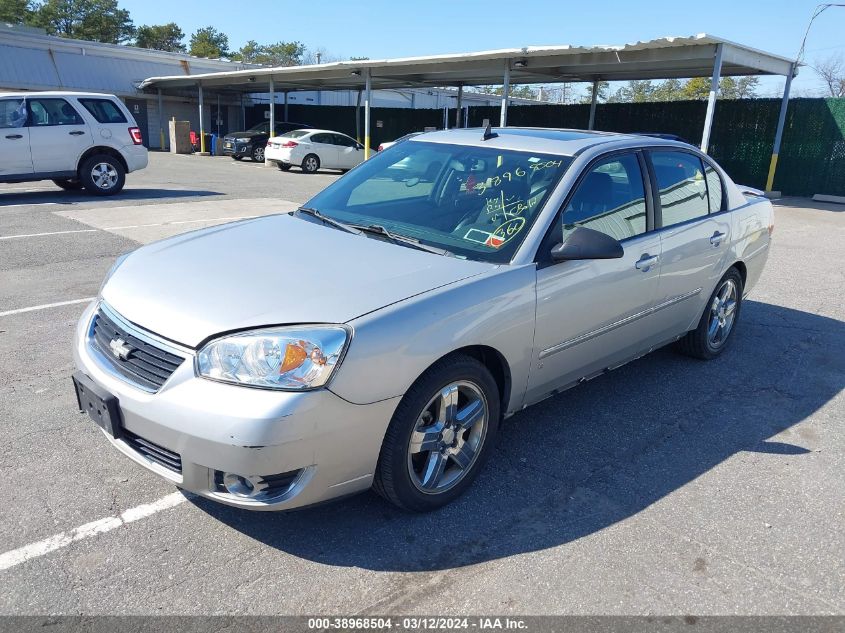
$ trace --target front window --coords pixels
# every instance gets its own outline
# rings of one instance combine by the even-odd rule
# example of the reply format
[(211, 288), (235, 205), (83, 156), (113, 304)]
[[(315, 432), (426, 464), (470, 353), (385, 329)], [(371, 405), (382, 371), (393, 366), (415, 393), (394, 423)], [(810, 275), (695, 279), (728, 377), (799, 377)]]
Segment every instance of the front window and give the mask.
[(459, 257), (501, 263), (510, 261), (559, 179), (571, 162), (570, 157), (498, 149), (412, 141), (407, 141), (376, 155), (314, 197), (306, 205), (342, 222), (361, 226), (380, 225), (391, 231), (452, 252)]

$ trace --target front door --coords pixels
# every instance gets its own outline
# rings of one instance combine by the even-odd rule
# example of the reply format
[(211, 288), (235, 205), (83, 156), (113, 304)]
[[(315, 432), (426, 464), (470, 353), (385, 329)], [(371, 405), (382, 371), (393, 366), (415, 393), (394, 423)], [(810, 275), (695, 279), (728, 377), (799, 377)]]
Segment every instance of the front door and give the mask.
[(38, 173), (73, 172), (77, 170), (77, 162), (82, 153), (92, 146), (92, 135), (89, 125), (66, 99), (49, 97), (27, 98), (29, 117), (30, 141), (34, 171)]
[(583, 378), (588, 378), (646, 351), (656, 338), (656, 330), (651, 313), (658, 286), (660, 267), (660, 237), (651, 230), (643, 176), (642, 161), (636, 152), (614, 155), (600, 160), (589, 167), (554, 228), (552, 239), (545, 242), (543, 250), (562, 240), (578, 225), (606, 233), (621, 242), (625, 253), (621, 259), (570, 261), (539, 266), (537, 274), (537, 305), (534, 356), (526, 398), (527, 403), (535, 402)]
[(30, 148), (30, 135), (29, 130), (26, 126), (26, 110), (23, 98), (1, 98), (0, 103), (0, 177), (33, 174), (33, 166)]
[(726, 266), (731, 230), (729, 214), (721, 213), (723, 201), (723, 186), (718, 173), (698, 156), (690, 152), (655, 150), (649, 153), (657, 185), (661, 224), (660, 234), (663, 257), (660, 282), (657, 293), (655, 318), (667, 338), (695, 328), (704, 306)]
[(356, 166), (363, 161), (363, 150), (359, 149), (359, 145), (354, 139), (342, 134), (333, 134), (334, 141), (338, 151), (338, 167), (344, 169), (350, 169)]

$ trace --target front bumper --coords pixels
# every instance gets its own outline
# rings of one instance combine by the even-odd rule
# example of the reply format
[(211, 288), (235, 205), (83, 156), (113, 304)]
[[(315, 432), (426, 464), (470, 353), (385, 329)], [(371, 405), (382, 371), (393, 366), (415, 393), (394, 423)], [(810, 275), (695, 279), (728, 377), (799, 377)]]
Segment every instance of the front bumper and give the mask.
[[(181, 457), (181, 473), (164, 467), (136, 449), (137, 443), (105, 435), (114, 446), (136, 462), (186, 490), (229, 505), (256, 510), (283, 510), (309, 505), (367, 489), (371, 484), (383, 437), (399, 398), (363, 405), (350, 404), (327, 389), (296, 393), (248, 388), (211, 381), (195, 376), (192, 350), (182, 349), (186, 359), (155, 394), (138, 388), (116, 374), (89, 343), (90, 324), (97, 307), (96, 302), (87, 308), (79, 323), (74, 342), (74, 358), (78, 369), (119, 401), (122, 425), (131, 434)], [(280, 495), (264, 500), (231, 494), (220, 486), (223, 472), (257, 479), (297, 471), (296, 479)]]
[(231, 156), (247, 156), (251, 155), (252, 149), (251, 143), (245, 143), (233, 141), (233, 140), (223, 138), (223, 154)]

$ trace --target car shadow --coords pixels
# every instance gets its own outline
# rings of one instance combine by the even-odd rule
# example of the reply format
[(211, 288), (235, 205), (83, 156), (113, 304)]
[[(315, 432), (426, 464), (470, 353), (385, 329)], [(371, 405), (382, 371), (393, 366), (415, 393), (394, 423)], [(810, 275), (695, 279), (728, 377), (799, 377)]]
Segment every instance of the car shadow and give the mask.
[(10, 190), (4, 191), (0, 188), (0, 206), (11, 205), (43, 204), (48, 203), (63, 205), (69, 205), (84, 202), (109, 201), (118, 204), (122, 201), (128, 201), (187, 198), (191, 197), (203, 197), (224, 195), (221, 191), (148, 188), (127, 188), (113, 196), (98, 196), (89, 194), (84, 191), (64, 191), (56, 187), (56, 191), (48, 190), (17, 192)]
[(390, 571), (415, 571), (447, 569), (559, 546), (603, 529), (640, 512), (740, 452), (751, 451), (803, 460), (814, 437), (812, 429), (801, 428), (776, 440), (769, 439), (806, 419), (845, 388), (845, 322), (770, 304), (747, 300), (731, 346), (717, 361), (701, 362), (664, 349), (514, 415), (505, 423), (499, 444), (483, 472), (465, 496), (437, 512), (421, 515), (403, 513), (371, 493), (312, 508), (286, 513), (251, 513), (195, 497), (192, 502), (219, 521), (273, 548), (319, 563)]

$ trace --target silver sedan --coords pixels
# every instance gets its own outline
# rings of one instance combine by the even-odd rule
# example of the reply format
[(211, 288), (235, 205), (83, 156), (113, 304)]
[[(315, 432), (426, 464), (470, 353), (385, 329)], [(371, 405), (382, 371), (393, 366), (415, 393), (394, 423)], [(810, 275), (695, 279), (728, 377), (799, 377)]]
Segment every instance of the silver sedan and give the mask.
[(767, 257), (774, 217), (769, 201), (739, 188), (713, 160), (686, 144), (662, 139), (580, 131), (507, 128), (426, 133), (387, 149), (342, 177), (294, 213), (252, 219), (189, 233), (146, 246), (116, 261), (98, 297), (81, 318), (76, 335), (74, 383), (80, 408), (88, 412), (117, 450), (180, 487), (229, 505), (258, 510), (289, 510), (370, 488), (407, 510), (426, 511), (452, 501), (468, 488), (491, 454), (502, 420), (526, 407), (667, 344), (703, 360), (722, 355), (735, 333), (744, 297), (758, 280)]

